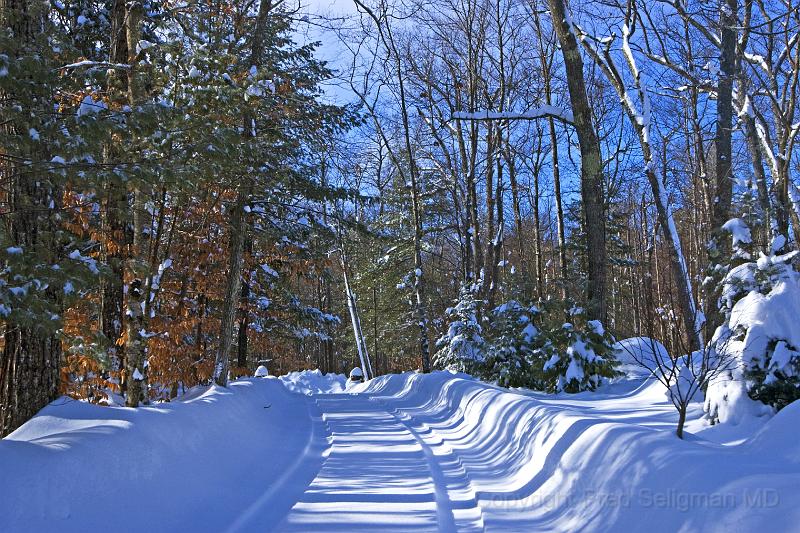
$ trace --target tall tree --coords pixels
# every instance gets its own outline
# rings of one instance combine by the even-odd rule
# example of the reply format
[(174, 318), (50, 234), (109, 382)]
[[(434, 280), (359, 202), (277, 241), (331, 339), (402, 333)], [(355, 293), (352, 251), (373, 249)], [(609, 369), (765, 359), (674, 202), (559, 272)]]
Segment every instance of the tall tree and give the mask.
[(57, 334), (62, 310), (61, 285), (47, 272), (63, 258), (59, 240), (63, 187), (59, 173), (47, 170), (61, 162), (50, 163), (45, 143), (31, 142), (41, 134), (50, 113), (43, 109), (52, 98), (53, 81), (46, 71), (52, 66), (39, 38), (48, 31), (47, 14), (43, 3), (29, 0), (0, 0), (0, 44), (6, 58), (13, 58), (13, 64), (8, 66), (0, 88), (0, 128), (4, 140), (0, 149), (0, 181), (3, 185), (2, 210), (5, 216), (1, 242), (5, 250), (2, 297), (3, 337), (4, 342), (0, 356), (0, 438), (8, 435), (58, 395), (62, 356), (61, 339)]
[(563, 0), (548, 0), (548, 5), (562, 52), (573, 117), (573, 122), (579, 141), (581, 156), (581, 194), (586, 232), (588, 277), (587, 298), (590, 317), (605, 322), (607, 312), (606, 245), (606, 237), (605, 196), (603, 174), (603, 164), (600, 145), (594, 124), (586, 89), (582, 58), (571, 16), (567, 11)]
[(723, 271), (721, 265), (727, 262), (731, 254), (731, 240), (723, 227), (730, 217), (734, 181), (732, 157), (733, 101), (733, 88), (740, 62), (736, 56), (738, 39), (738, 0), (725, 0), (721, 2), (719, 22), (720, 34), (720, 68), (717, 86), (717, 116), (715, 142), (715, 175), (711, 215), (711, 238), (708, 249), (708, 257), (712, 283), (707, 283), (706, 312), (706, 319), (708, 323), (708, 332), (712, 333), (722, 321), (718, 306)]

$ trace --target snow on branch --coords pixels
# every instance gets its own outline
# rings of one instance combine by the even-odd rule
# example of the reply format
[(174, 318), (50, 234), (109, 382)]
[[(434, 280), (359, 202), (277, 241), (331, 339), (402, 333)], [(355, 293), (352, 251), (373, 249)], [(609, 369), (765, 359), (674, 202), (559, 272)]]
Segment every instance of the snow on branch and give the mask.
[(65, 65), (60, 69), (73, 69), (82, 67), (93, 68), (104, 68), (115, 69), (130, 70), (131, 66), (127, 64), (114, 63), (103, 61), (95, 61), (85, 60)]
[(789, 177), (788, 180), (788, 194), (792, 208), (796, 216), (800, 218), (800, 190)]
[(474, 120), (478, 121), (495, 120), (535, 120), (543, 118), (553, 118), (568, 124), (573, 124), (574, 120), (572, 112), (564, 109), (549, 105), (544, 105), (524, 112), (494, 111), (483, 110), (474, 112), (454, 112), (450, 120)]

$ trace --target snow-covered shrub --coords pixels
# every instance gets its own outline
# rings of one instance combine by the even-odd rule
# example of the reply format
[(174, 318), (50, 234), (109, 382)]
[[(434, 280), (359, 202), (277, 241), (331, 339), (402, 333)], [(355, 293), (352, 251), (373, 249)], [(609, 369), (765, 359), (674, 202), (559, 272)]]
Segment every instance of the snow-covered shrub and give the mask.
[(544, 340), (534, 323), (534, 319), (539, 313), (537, 306), (524, 306), (513, 299), (497, 307), (491, 312), (489, 329), (490, 335), (484, 370), (486, 378), (506, 387), (524, 387), (534, 389), (542, 389), (542, 377), (541, 348)]
[[(577, 392), (594, 389), (606, 378), (611, 378), (620, 375), (615, 369), (617, 363), (614, 356), (613, 339), (605, 330), (602, 324), (595, 320), (586, 320), (583, 309), (572, 306), (567, 313), (571, 321), (564, 323), (550, 322), (554, 325), (542, 331), (548, 339), (541, 349), (542, 354), (549, 355), (542, 368), (546, 390), (550, 392)], [(551, 314), (549, 317), (552, 322), (562, 315), (549, 310)]]
[(450, 321), (447, 332), (436, 342), (437, 351), (434, 355), (434, 364), (437, 368), (469, 373), (479, 373), (485, 358), (486, 344), (482, 336), (482, 329), (477, 319), (479, 305), (479, 301), (476, 297), (477, 287), (470, 285), (462, 288), (455, 306), (447, 309), (446, 313)]
[[(763, 414), (764, 408), (751, 400), (757, 400), (778, 410), (800, 397), (800, 328), (797, 323), (800, 312), (800, 274), (792, 267), (791, 262), (797, 252), (781, 255), (769, 254), (761, 254), (757, 261), (744, 262), (729, 271), (724, 280), (720, 305), (726, 320), (715, 332), (711, 346), (715, 358), (730, 360), (723, 371), (712, 377), (706, 393), (705, 407), (708, 418), (713, 422), (736, 422), (744, 416)], [(776, 244), (771, 249), (776, 250), (781, 247)]]

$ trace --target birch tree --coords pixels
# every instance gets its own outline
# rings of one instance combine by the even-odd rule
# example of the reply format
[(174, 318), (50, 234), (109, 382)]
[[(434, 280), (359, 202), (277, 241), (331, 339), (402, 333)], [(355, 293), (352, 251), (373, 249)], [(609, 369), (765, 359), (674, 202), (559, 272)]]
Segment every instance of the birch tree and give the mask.
[(622, 54), (637, 95), (635, 100), (628, 92), (625, 78), (612, 53), (612, 46), (617, 37), (613, 34), (600, 40), (591, 37), (579, 30), (582, 45), (592, 59), (600, 68), (617, 93), (622, 107), (635, 131), (642, 150), (645, 175), (651, 187), (659, 224), (668, 247), (672, 276), (678, 293), (677, 302), (681, 313), (684, 332), (689, 338), (692, 351), (700, 349), (704, 346), (702, 334), (703, 318), (694, 299), (688, 268), (670, 206), (665, 184), (656, 173), (655, 151), (652, 145), (653, 135), (653, 124), (652, 107), (644, 73), (640, 69), (631, 47), (631, 40), (640, 21), (635, 0), (628, 1), (621, 29)]

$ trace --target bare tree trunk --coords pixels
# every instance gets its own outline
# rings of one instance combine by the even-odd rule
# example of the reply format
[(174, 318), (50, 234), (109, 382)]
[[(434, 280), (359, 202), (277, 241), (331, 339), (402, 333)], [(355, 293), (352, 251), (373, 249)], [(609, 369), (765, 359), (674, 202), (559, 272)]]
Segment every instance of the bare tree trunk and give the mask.
[(101, 308), (99, 315), (101, 332), (109, 344), (107, 351), (111, 362), (112, 370), (118, 371), (124, 368), (124, 345), (117, 344), (121, 337), (124, 320), (124, 254), (127, 239), (123, 217), (128, 208), (127, 195), (123, 188), (110, 183), (107, 188), (106, 207), (103, 223), (104, 237), (102, 248), (104, 262), (108, 265), (110, 273), (101, 280), (100, 302)]
[(378, 319), (377, 296), (377, 288), (374, 284), (372, 288), (373, 310), (373, 356), (375, 360), (375, 375), (372, 377), (381, 373), (380, 364), (378, 338)]
[(59, 379), (61, 356), (61, 341), (57, 336), (29, 327), (22, 327), (8, 324), (4, 339), (5, 343), (0, 358), (0, 438), (5, 437), (31, 418), (41, 409), (58, 397)]
[(503, 186), (503, 168), (501, 160), (498, 154), (497, 163), (497, 195), (496, 200), (497, 228), (491, 244), (492, 249), (491, 280), (487, 299), (488, 309), (494, 308), (496, 294), (500, 284), (499, 269), (499, 264), (503, 259), (504, 227), (505, 221), (504, 217)]
[[(743, 122), (746, 142), (751, 159), (754, 182), (758, 204), (762, 212), (762, 227), (756, 228), (756, 242), (760, 249), (766, 252), (773, 236), (773, 222), (767, 181), (763, 166), (763, 159), (754, 117), (748, 111), (740, 112), (739, 117)], [(745, 0), (741, 36), (737, 43), (736, 49), (737, 57), (741, 57), (749, 41), (750, 28), (753, 4), (752, 0)], [(748, 89), (749, 81), (742, 68), (738, 68), (736, 72), (736, 80), (738, 87), (736, 94), (737, 107), (741, 110), (745, 110), (750, 103), (748, 97)]]
[(543, 264), (542, 242), (540, 214), (540, 208), (539, 204), (540, 200), (540, 165), (536, 163), (533, 174), (534, 181), (533, 202), (532, 201), (535, 242), (535, 251), (536, 281), (537, 295), (540, 299), (544, 297), (543, 284), (544, 271)]
[(678, 438), (683, 439), (683, 435), (687, 412), (687, 404), (683, 403), (679, 405), (678, 410), (679, 417), (676, 430), (676, 434)]
[[(555, 201), (558, 245), (559, 275), (561, 279), (561, 298), (566, 298), (567, 294), (566, 289), (567, 267), (564, 213), (563, 213), (559, 162), (558, 141), (554, 117), (548, 117), (548, 127), (550, 142)], [(552, 55), (545, 52), (544, 37), (541, 26), (538, 11), (534, 9), (534, 17), (537, 35), (537, 39), (542, 72), (546, 105), (552, 105)]]
[(248, 310), (249, 286), (247, 283), (243, 283), (241, 289), (241, 293), (239, 309), (239, 315), (237, 347), (237, 366), (241, 369), (248, 368), (248, 338), (247, 333), (249, 326), (249, 314)]
[(706, 308), (707, 332), (709, 337), (723, 320), (717, 305), (719, 295), (722, 272), (717, 266), (727, 263), (731, 256), (731, 238), (721, 229), (730, 217), (733, 188), (732, 159), (733, 84), (737, 74), (737, 63), (736, 52), (738, 35), (737, 24), (738, 0), (725, 0), (720, 10), (720, 69), (717, 93), (717, 122), (715, 142), (716, 159), (715, 164), (715, 181), (714, 194), (711, 206), (711, 239), (708, 249), (708, 254), (710, 273), (709, 282), (706, 286)]
[[(752, 117), (745, 115), (742, 119), (744, 126), (746, 141), (751, 160), (758, 204), (762, 212), (763, 218), (763, 227), (759, 228), (757, 241), (759, 247), (766, 252), (770, 242), (773, 219), (766, 176), (763, 166), (763, 160), (757, 136), (755, 121)], [(740, 78), (740, 86), (744, 85), (744, 80)]]
[[(142, 401), (147, 401), (148, 390), (147, 381), (146, 340), (142, 334), (146, 330), (147, 318), (144, 310), (147, 299), (147, 270), (144, 241), (145, 194), (140, 184), (134, 191), (133, 212), (133, 240), (131, 250), (126, 265), (131, 278), (127, 293), (127, 311), (125, 352), (128, 389), (126, 399), (126, 406), (135, 407)], [(140, 27), (144, 13), (143, 6), (137, 1), (126, 3), (126, 35), (129, 66), (127, 80), (129, 106), (133, 108), (138, 105), (142, 96), (140, 74), (137, 67), (136, 47), (141, 35)]]
[[(107, 184), (106, 205), (103, 222), (103, 232), (106, 238), (102, 244), (103, 258), (111, 272), (101, 280), (101, 294), (100, 329), (109, 344), (107, 351), (111, 364), (112, 370), (119, 371), (125, 368), (124, 344), (120, 342), (124, 321), (124, 282), (126, 241), (127, 237), (125, 218), (129, 208), (126, 189), (123, 184), (110, 180)], [(114, 63), (126, 63), (128, 59), (127, 36), (125, 25), (126, 12), (124, 0), (115, 0), (112, 7), (111, 18), (111, 32), (109, 62)], [(109, 93), (127, 98), (127, 76), (121, 75), (116, 69), (110, 69), (108, 75)], [(113, 146), (106, 146), (106, 160), (112, 161), (116, 154)], [(127, 381), (121, 379), (121, 393), (126, 394)]]
[(231, 221), (229, 230), (230, 234), (228, 247), (229, 259), (225, 293), (220, 324), (219, 344), (215, 359), (213, 378), (216, 384), (225, 387), (228, 381), (229, 359), (230, 350), (232, 345), (233, 331), (237, 307), (240, 296), (246, 225), (244, 209), (249, 195), (241, 189), (230, 213)]
[(509, 174), (509, 179), (512, 196), (512, 207), (517, 246), (519, 257), (520, 270), (519, 275), (525, 284), (524, 293), (526, 297), (530, 297), (527, 280), (527, 276), (528, 268), (523, 233), (522, 219), (520, 207), (520, 201), (519, 188), (517, 179), (516, 166), (508, 148), (505, 153)]
[(575, 127), (579, 141), (581, 156), (581, 192), (586, 230), (588, 277), (587, 298), (588, 315), (605, 323), (607, 310), (606, 295), (607, 282), (606, 277), (606, 244), (605, 197), (603, 181), (603, 168), (600, 145), (593, 123), (584, 81), (583, 62), (573, 28), (570, 22), (571, 18), (566, 12), (564, 0), (548, 0), (551, 15), (562, 50)]
[(365, 380), (372, 379), (374, 376), (371, 362), (368, 351), (368, 346), (363, 334), (358, 308), (355, 295), (349, 282), (349, 276), (348, 274), (349, 264), (344, 246), (344, 242), (340, 231), (340, 256), (345, 292), (355, 340), (362, 370)]

